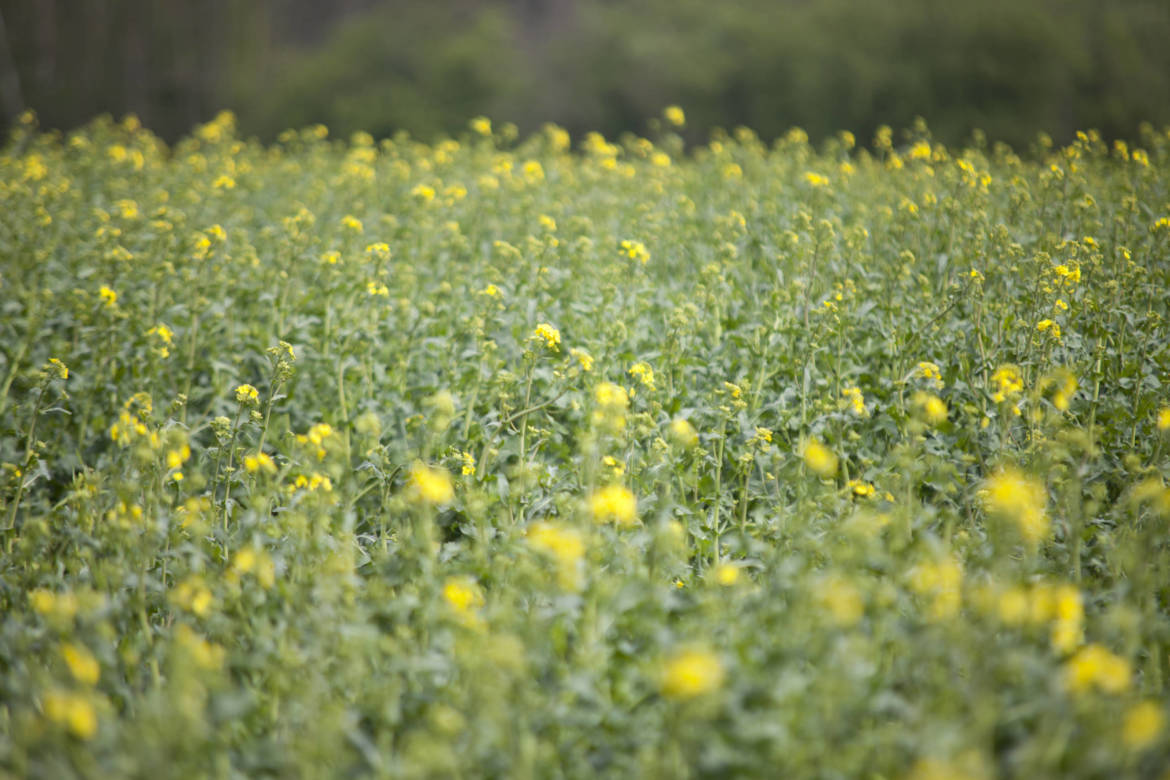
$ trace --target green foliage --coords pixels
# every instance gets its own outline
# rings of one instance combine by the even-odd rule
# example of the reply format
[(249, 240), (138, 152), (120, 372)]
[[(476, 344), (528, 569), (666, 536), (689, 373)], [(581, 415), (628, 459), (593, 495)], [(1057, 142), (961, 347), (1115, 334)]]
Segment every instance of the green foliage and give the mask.
[(324, 122), (347, 133), (361, 128), (386, 136), (401, 128), (427, 139), (460, 128), (467, 115), (484, 114), (512, 119), (528, 132), (550, 119), (577, 133), (595, 129), (610, 134), (638, 130), (667, 103), (683, 103), (691, 114), (692, 140), (702, 139), (713, 127), (749, 126), (770, 140), (799, 125), (817, 140), (846, 127), (868, 137), (881, 122), (907, 126), (916, 116), (927, 116), (937, 137), (951, 144), (967, 143), (976, 128), (1012, 145), (1024, 146), (1039, 128), (1067, 140), (1078, 127), (1095, 126), (1107, 137), (1135, 138), (1140, 121), (1170, 122), (1170, 53), (1162, 43), (1170, 32), (1170, 13), (1164, 3), (1132, 0), (1104, 5), (1090, 0), (1001, 0), (945, 6), (923, 0), (893, 2), (736, 0), (720, 3), (680, 0), (565, 3), (540, 12), (507, 3), (486, 3), (472, 10), (457, 0), (438, 3), (392, 4), (351, 20), (311, 53), (290, 49), (290, 66), (274, 72), (237, 71), (235, 104), (245, 129), (270, 137), (289, 124)]
[(769, 146), (744, 129), (684, 153), (682, 112), (667, 112), (650, 138), (571, 138), (552, 125), (523, 140), (481, 118), (453, 141), (334, 139), (323, 125), (283, 132), (272, 146), (239, 139), (228, 113), (169, 148), (132, 120), (43, 135), (27, 115), (0, 157), (0, 769), (9, 777), (200, 776), (608, 776), (1149, 777), (1168, 762), (1169, 468), (1170, 134), (1147, 129), (1136, 149), (1085, 134), (1063, 149), (1039, 138), (1031, 163), (1001, 145), (948, 149), (918, 122), (899, 139), (882, 127), (866, 149), (844, 132), (815, 148), (796, 130)]

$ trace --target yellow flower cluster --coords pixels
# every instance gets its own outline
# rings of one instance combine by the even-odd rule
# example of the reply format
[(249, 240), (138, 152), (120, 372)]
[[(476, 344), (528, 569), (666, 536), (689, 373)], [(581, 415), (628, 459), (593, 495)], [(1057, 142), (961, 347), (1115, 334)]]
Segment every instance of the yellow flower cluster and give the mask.
[(993, 399), (996, 403), (1002, 403), (1023, 391), (1023, 382), (1018, 367), (1007, 363), (997, 368), (990, 379), (995, 388)]
[(651, 391), (655, 390), (655, 378), (653, 370), (646, 362), (638, 362), (631, 366), (628, 371), (629, 375), (637, 378), (644, 387)]
[(429, 466), (421, 462), (415, 462), (411, 467), (408, 479), (408, 495), (413, 502), (424, 505), (440, 505), (450, 503), (454, 497), (454, 490), (450, 476), (445, 470)]
[(937, 390), (943, 387), (940, 367), (935, 363), (927, 361), (921, 361), (917, 364), (914, 375), (933, 383)]
[(570, 348), (570, 357), (578, 362), (583, 372), (587, 373), (592, 371), (594, 363), (594, 359), (589, 353), (582, 349), (576, 348)]
[(538, 522), (529, 527), (526, 534), (528, 542), (534, 549), (551, 557), (556, 562), (559, 585), (567, 590), (579, 590), (582, 578), (582, 563), (585, 551), (585, 540), (581, 532), (574, 528), (549, 522)]
[(559, 351), (561, 340), (561, 334), (558, 329), (547, 323), (539, 323), (533, 331), (531, 338), (535, 341), (542, 342), (545, 347), (552, 351)]
[(626, 420), (625, 414), (629, 406), (629, 395), (624, 388), (611, 382), (604, 381), (595, 386), (593, 395), (597, 407), (594, 411), (592, 417), (593, 423), (612, 432), (619, 432), (624, 428)]
[(98, 726), (96, 710), (89, 696), (85, 694), (60, 691), (47, 692), (43, 700), (43, 708), (45, 716), (49, 721), (68, 730), (72, 734), (80, 739), (89, 740), (95, 736)]
[(984, 483), (979, 492), (980, 499), (987, 511), (1013, 522), (1027, 544), (1034, 546), (1047, 537), (1050, 529), (1050, 520), (1046, 512), (1047, 494), (1043, 483), (1013, 467), (1004, 467), (992, 474)]
[(624, 527), (631, 527), (637, 523), (637, 504), (635, 496), (629, 489), (619, 485), (610, 485), (597, 490), (590, 495), (587, 502), (590, 514), (597, 523), (611, 523)]
[(649, 261), (650, 255), (646, 247), (642, 242), (633, 240), (622, 240), (620, 243), (621, 250), (624, 255), (630, 259), (635, 260), (644, 265)]
[(848, 406), (852, 414), (859, 417), (865, 416), (867, 412), (863, 394), (859, 388), (851, 386), (847, 386), (841, 390), (841, 395)]
[(686, 418), (678, 417), (671, 422), (669, 429), (670, 438), (676, 445), (684, 449), (691, 449), (698, 445), (698, 433), (692, 424)]
[(244, 457), (243, 461), (245, 469), (248, 473), (254, 473), (261, 471), (270, 474), (275, 474), (277, 469), (273, 460), (270, 456), (263, 452), (258, 452), (253, 454), (249, 454)]
[(1014, 585), (1004, 588), (987, 585), (977, 588), (973, 594), (973, 602), (985, 613), (993, 614), (1006, 625), (1014, 626), (1027, 625), (1048, 628), (1051, 647), (1061, 653), (1071, 653), (1082, 644), (1084, 636), (1084, 611), (1082, 594), (1074, 585), (1039, 582), (1028, 585)]
[(1111, 652), (1100, 644), (1091, 644), (1081, 648), (1064, 666), (1064, 682), (1069, 691), (1079, 694), (1095, 690), (1105, 693), (1118, 694), (1125, 692), (1131, 685), (1132, 670), (1128, 660)]
[(663, 115), (667, 122), (676, 127), (680, 127), (684, 126), (686, 121), (684, 112), (682, 108), (676, 105), (671, 105), (664, 109)]
[(838, 467), (838, 457), (815, 437), (811, 437), (805, 440), (801, 448), (801, 456), (806, 467), (823, 479), (828, 479), (835, 475)]
[(241, 549), (233, 556), (231, 567), (228, 574), (229, 581), (238, 582), (241, 577), (248, 574), (253, 574), (263, 589), (270, 589), (275, 583), (275, 564), (266, 551), (250, 546)]
[(469, 577), (453, 577), (447, 579), (441, 591), (443, 598), (456, 614), (462, 617), (466, 617), (485, 604), (483, 592), (477, 583)]
[(235, 396), (236, 400), (240, 405), (245, 406), (255, 405), (259, 403), (259, 394), (257, 389), (253, 386), (249, 384), (240, 384), (235, 391)]
[(821, 608), (826, 611), (834, 623), (843, 627), (851, 626), (859, 622), (864, 613), (864, 603), (861, 591), (851, 580), (841, 574), (830, 574), (817, 581), (815, 593), (816, 599)]
[(105, 306), (109, 308), (115, 308), (117, 304), (118, 296), (116, 292), (106, 285), (102, 285), (99, 290), (99, 296)]
[(922, 391), (917, 391), (912, 398), (912, 403), (927, 423), (933, 426), (939, 426), (947, 420), (948, 410), (946, 403), (936, 395)]
[(712, 693), (722, 687), (725, 676), (725, 669), (719, 657), (708, 649), (695, 647), (682, 649), (666, 659), (663, 668), (660, 686), (661, 694), (668, 699), (684, 701)]
[(935, 560), (921, 563), (911, 571), (909, 583), (912, 590), (927, 599), (927, 615), (933, 620), (944, 620), (957, 614), (961, 605), (962, 568), (959, 562), (952, 557), (946, 556)]
[(1041, 333), (1046, 333), (1051, 336), (1054, 340), (1059, 341), (1063, 335), (1059, 324), (1050, 319), (1043, 319), (1038, 322), (1036, 326), (1037, 331)]

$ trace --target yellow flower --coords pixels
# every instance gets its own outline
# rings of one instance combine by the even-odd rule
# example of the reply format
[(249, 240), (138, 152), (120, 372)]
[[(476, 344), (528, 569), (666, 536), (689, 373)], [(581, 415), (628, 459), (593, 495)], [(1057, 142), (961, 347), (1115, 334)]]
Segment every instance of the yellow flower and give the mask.
[(561, 562), (575, 562), (583, 557), (585, 548), (582, 534), (576, 529), (545, 522), (539, 522), (534, 524), (528, 529), (527, 536), (529, 543), (536, 549), (549, 554)]
[(51, 591), (43, 589), (36, 589), (29, 594), (29, 603), (33, 610), (39, 614), (45, 615), (53, 611), (57, 601), (55, 594)]
[(1061, 337), (1061, 327), (1051, 319), (1043, 319), (1037, 323), (1036, 329), (1041, 333), (1048, 332), (1054, 339), (1059, 340)]
[(725, 587), (733, 586), (738, 583), (741, 575), (741, 567), (732, 562), (723, 562), (714, 567), (711, 573), (713, 580), (718, 584)]
[(527, 160), (522, 167), (522, 171), (525, 179), (532, 183), (543, 181), (545, 177), (545, 172), (540, 162), (536, 160)]
[(235, 396), (238, 403), (242, 405), (247, 406), (258, 404), (259, 400), (258, 390), (253, 386), (249, 384), (240, 384), (235, 391)]
[(1021, 535), (1029, 545), (1034, 545), (1046, 538), (1050, 530), (1050, 519), (1046, 512), (1047, 494), (1043, 483), (1011, 467), (1006, 467), (997, 471), (988, 478), (979, 492), (979, 496), (985, 508), (991, 513), (1009, 519), (1015, 523)]
[(588, 499), (588, 506), (590, 513), (596, 522), (611, 522), (619, 526), (630, 527), (637, 523), (637, 503), (634, 494), (628, 489), (620, 485), (609, 485), (594, 492)]
[(549, 350), (558, 351), (561, 343), (561, 335), (558, 329), (547, 323), (540, 323), (534, 330), (531, 337), (533, 340), (542, 341)]
[(1082, 596), (1077, 588), (1071, 585), (1060, 585), (1053, 594), (1055, 617), (1050, 634), (1050, 641), (1054, 649), (1063, 653), (1073, 652), (1083, 642), (1084, 632), (1084, 616)]
[(698, 433), (692, 424), (685, 418), (678, 417), (671, 422), (669, 430), (671, 440), (678, 446), (688, 450), (698, 445)]
[(259, 453), (246, 455), (244, 459), (245, 470), (249, 473), (255, 473), (260, 470), (273, 475), (277, 470), (274, 462), (270, 456), (260, 451)]
[(479, 290), (477, 294), (489, 297), (496, 297), (500, 295), (500, 289), (494, 284), (490, 283), (480, 290)]
[(929, 598), (927, 614), (931, 619), (940, 620), (952, 617), (958, 612), (961, 604), (962, 566), (953, 558), (948, 556), (936, 561), (929, 561), (916, 566), (910, 573), (910, 588), (918, 594)]
[(488, 136), (492, 134), (492, 124), (489, 118), (482, 116), (474, 117), (470, 122), (470, 127), (472, 131), (479, 135)]
[(412, 189), (411, 194), (416, 198), (425, 203), (428, 203), (434, 200), (436, 193), (435, 189), (429, 185), (419, 184)]
[(1112, 694), (1120, 694), (1130, 687), (1132, 671), (1128, 661), (1098, 644), (1090, 644), (1081, 649), (1075, 656), (1066, 663), (1064, 671), (1064, 679), (1067, 688), (1074, 693), (1083, 693), (1093, 689)]
[(664, 118), (672, 125), (676, 127), (680, 127), (684, 126), (686, 121), (684, 112), (682, 108), (676, 105), (672, 105), (665, 108), (663, 114)]
[(874, 486), (870, 483), (855, 479), (851, 479), (847, 486), (852, 492), (856, 496), (865, 498), (873, 496), (875, 492)]
[(594, 397), (597, 404), (607, 410), (622, 412), (628, 408), (629, 398), (624, 388), (610, 382), (601, 382), (594, 388)]
[(716, 691), (722, 686), (725, 676), (724, 666), (717, 655), (705, 648), (686, 648), (675, 653), (665, 661), (659, 689), (665, 698), (677, 700), (689, 700)]
[(160, 323), (147, 331), (147, 336), (157, 336), (164, 344), (170, 346), (173, 342), (173, 332), (168, 326)]
[(1023, 623), (1028, 617), (1030, 608), (1028, 596), (1028, 592), (1023, 588), (1015, 586), (1005, 590), (998, 595), (996, 609), (1001, 620), (1010, 625), (1017, 625)]
[(841, 390), (841, 394), (851, 408), (851, 412), (856, 416), (866, 416), (866, 409), (863, 395), (859, 388), (855, 387), (846, 387)]
[(1010, 364), (1000, 365), (990, 379), (995, 387), (993, 399), (996, 403), (1001, 403), (1013, 396), (1018, 395), (1023, 389), (1023, 382), (1017, 366)]
[(578, 362), (583, 372), (587, 373), (593, 370), (594, 358), (584, 350), (576, 348), (570, 348), (570, 356)]
[(466, 451), (461, 451), (460, 456), (462, 462), (461, 469), (462, 476), (474, 476), (476, 472), (476, 460), (473, 454)]
[(453, 485), (449, 474), (444, 470), (428, 466), (421, 462), (415, 462), (411, 468), (408, 481), (408, 488), (411, 498), (418, 503), (433, 505), (439, 505), (449, 503), (454, 497)]
[(346, 215), (341, 220), (341, 225), (346, 229), (359, 234), (363, 232), (363, 223), (358, 219), (350, 215)]
[(86, 647), (66, 642), (62, 647), (61, 652), (70, 672), (77, 681), (88, 686), (96, 685), (100, 677), (100, 666), (95, 658)]
[(104, 304), (108, 307), (112, 308), (116, 306), (118, 296), (117, 293), (106, 285), (102, 285), (99, 290), (99, 296)]
[(539, 522), (529, 527), (526, 533), (528, 543), (536, 550), (553, 558), (557, 564), (559, 585), (567, 590), (578, 590), (581, 584), (582, 574), (580, 563), (583, 559), (585, 551), (584, 536), (576, 529), (551, 523)]
[(837, 471), (838, 461), (837, 457), (833, 452), (814, 437), (810, 437), (804, 443), (801, 449), (801, 455), (806, 466), (820, 477), (826, 479), (831, 478)]
[(917, 407), (928, 424), (935, 426), (942, 425), (947, 419), (948, 411), (946, 403), (941, 399), (930, 393), (920, 391), (915, 393), (912, 399), (913, 404)]
[(1141, 750), (1153, 744), (1163, 729), (1165, 722), (1165, 716), (1163, 708), (1156, 702), (1147, 700), (1134, 705), (1127, 711), (1122, 726), (1122, 740), (1126, 747), (1136, 751)]
[(1159, 431), (1164, 432), (1170, 430), (1170, 406), (1164, 406), (1159, 409), (1156, 420), (1156, 426)]
[(864, 614), (864, 605), (861, 592), (851, 581), (841, 575), (830, 575), (819, 583), (816, 595), (821, 607), (826, 610), (837, 625), (847, 627), (856, 624)]
[(368, 245), (365, 250), (368, 256), (382, 260), (386, 260), (390, 258), (391, 252), (389, 245), (385, 242), (376, 242)]
[(209, 613), (214, 601), (214, 596), (198, 576), (192, 576), (177, 585), (170, 596), (176, 605), (200, 617), (206, 617)]
[(178, 644), (189, 656), (192, 661), (201, 669), (210, 670), (221, 668), (224, 660), (225, 652), (223, 648), (204, 639), (185, 624), (179, 624), (175, 631), (175, 638)]
[(69, 371), (67, 367), (63, 362), (56, 358), (48, 358), (48, 370), (55, 374), (60, 380), (67, 380), (69, 375)]
[(655, 389), (655, 379), (653, 370), (646, 362), (637, 362), (628, 371), (629, 375), (636, 377), (640, 380), (641, 384), (651, 391)]
[(58, 691), (51, 691), (44, 696), (43, 705), (45, 715), (51, 722), (64, 727), (75, 736), (84, 740), (90, 739), (96, 734), (98, 722), (95, 709), (89, 698), (83, 695)]
[(628, 240), (622, 240), (620, 246), (622, 253), (632, 260), (636, 260), (645, 265), (650, 258), (650, 254), (644, 244), (640, 241)]
[(466, 577), (454, 577), (447, 580), (442, 590), (442, 594), (447, 603), (458, 613), (468, 613), (482, 606), (485, 602), (482, 591), (475, 581)]
[(943, 388), (943, 382), (941, 376), (941, 371), (938, 365), (932, 362), (926, 361), (920, 361), (917, 365), (915, 371), (916, 375), (933, 383), (937, 389)]
[(827, 187), (830, 183), (827, 177), (814, 172), (805, 172), (804, 177), (805, 181), (810, 185), (816, 188), (820, 188)]

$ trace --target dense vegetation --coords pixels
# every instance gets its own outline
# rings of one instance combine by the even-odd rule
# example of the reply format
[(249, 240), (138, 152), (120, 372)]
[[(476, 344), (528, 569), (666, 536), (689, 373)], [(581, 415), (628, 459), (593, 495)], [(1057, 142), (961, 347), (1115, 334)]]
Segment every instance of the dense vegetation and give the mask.
[(206, 776), (492, 776), (1149, 777), (1165, 766), (1170, 597), (1167, 294), (1170, 272), (1170, 134), (1148, 130), (1138, 146), (1106, 145), (1092, 132), (1029, 163), (1002, 146), (946, 149), (921, 125), (859, 143), (845, 132), (815, 148), (798, 129), (769, 146), (744, 129), (683, 153), (683, 111), (669, 108), (652, 138), (571, 137), (553, 125), (528, 138), (479, 118), (454, 141), (332, 139), (324, 126), (283, 133), (273, 146), (238, 140), (228, 113), (169, 148), (133, 120), (95, 123), (71, 135), (41, 134), (27, 115), (0, 156), (0, 774), (13, 777)]

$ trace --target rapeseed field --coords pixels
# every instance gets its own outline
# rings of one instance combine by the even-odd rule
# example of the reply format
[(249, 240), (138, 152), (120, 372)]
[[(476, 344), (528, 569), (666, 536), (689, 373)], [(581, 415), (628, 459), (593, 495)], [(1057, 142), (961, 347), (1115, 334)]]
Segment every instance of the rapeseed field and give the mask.
[(271, 146), (238, 137), (226, 112), (169, 148), (131, 118), (42, 134), (29, 114), (12, 130), (0, 168), (0, 777), (747, 777), (928, 778), (1161, 777), (1170, 765), (1170, 487), (1170, 132), (1148, 128), (1130, 145), (1084, 132), (1064, 148), (1043, 137), (1018, 152), (978, 136), (963, 150), (935, 144), (925, 123), (860, 140), (845, 132), (814, 146), (799, 129), (769, 144), (743, 128), (685, 148), (683, 109), (670, 107), (643, 138), (572, 137), (552, 125), (529, 137), (480, 117), (453, 140), (332, 138), (324, 126), (286, 132)]

